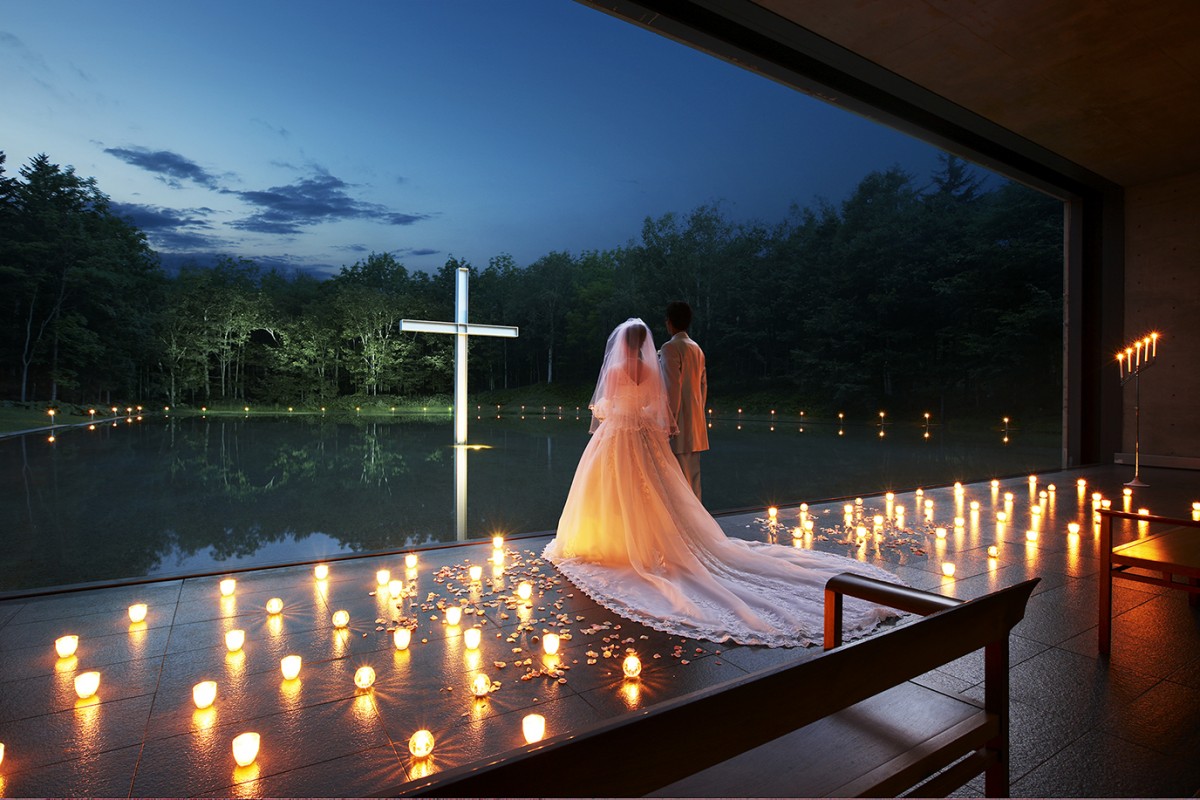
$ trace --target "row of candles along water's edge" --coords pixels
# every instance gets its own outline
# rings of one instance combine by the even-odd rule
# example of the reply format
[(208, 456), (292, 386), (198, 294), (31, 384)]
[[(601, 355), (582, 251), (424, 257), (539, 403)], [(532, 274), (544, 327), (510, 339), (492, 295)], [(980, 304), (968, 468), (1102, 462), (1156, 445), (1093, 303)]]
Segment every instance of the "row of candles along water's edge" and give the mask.
[[(931, 439), (930, 426), (934, 424), (929, 413), (924, 413), (922, 437), (927, 440)], [(1004, 425), (1002, 443), (1009, 444), (1010, 434), (1011, 417), (1003, 417), (1001, 421)], [(885, 438), (886, 412), (879, 412), (879, 438)], [(837, 432), (839, 436), (844, 436), (845, 413), (839, 411), (838, 416), (839, 428)], [(776, 412), (773, 408), (770, 412), (770, 431), (775, 431)], [(143, 421), (143, 417), (140, 413), (135, 416), (128, 416), (125, 421), (129, 423)], [(471, 449), (489, 449), (485, 445), (464, 445)], [(57, 437), (52, 433), (46, 438), (51, 445), (57, 441)], [(88, 430), (96, 430), (95, 422), (88, 425)], [(802, 421), (806, 420), (804, 411), (800, 411), (799, 416)], [(576, 407), (576, 420), (580, 419), (580, 408)], [(739, 408), (737, 412), (739, 421), (744, 410)], [(563, 420), (562, 409), (560, 405), (558, 419)], [(525, 419), (524, 406), (522, 407), (521, 421)], [(546, 420), (546, 407), (543, 407), (543, 420)], [(708, 409), (708, 416), (713, 417), (713, 409)], [(711, 419), (707, 424), (708, 428), (714, 428)], [(170, 411), (170, 407), (164, 407), (164, 415)], [(798, 432), (802, 433), (806, 430), (802, 426), (798, 428)], [(737, 430), (742, 430), (742, 425), (740, 421), (737, 425)], [(118, 423), (114, 420), (111, 427), (117, 427)], [(52, 418), (55, 412), (52, 410), (48, 412)], [(496, 419), (501, 419), (501, 415), (497, 412)], [(287, 412), (293, 412), (293, 408), (289, 407)], [(475, 420), (481, 420), (482, 416), (477, 416)], [(321, 408), (321, 412), (325, 413), (325, 408)], [(246, 407), (245, 411), (248, 413), (250, 409)], [(88, 413), (95, 414), (94, 409)], [(208, 411), (204, 407), (202, 413)], [(118, 410), (114, 408), (114, 413)]]
[[(125, 408), (127, 420), (136, 419), (140, 421), (143, 419), (143, 406)], [(928, 426), (933, 424), (931, 412), (924, 412), (919, 423)], [(884, 424), (887, 419), (887, 411), (878, 411), (879, 424)], [(803, 421), (814, 419), (806, 416), (806, 411), (800, 410), (797, 416)], [(50, 416), (52, 425), (58, 409), (50, 409), (46, 412)], [(845, 412), (837, 412), (838, 423), (846, 422)], [(1012, 422), (1010, 417), (1002, 417), (1001, 421), (1007, 428)], [(769, 416), (772, 421), (778, 416), (776, 409), (770, 409)], [(97, 412), (93, 407), (87, 412), (93, 421)], [(119, 416), (120, 409), (112, 406), (111, 411), (114, 416)], [(707, 416), (714, 416), (715, 412), (713, 408), (707, 408)], [(745, 414), (744, 409), (739, 407), (736, 412), (739, 417)], [(542, 414), (546, 415), (550, 406), (542, 405)], [(556, 407), (558, 415), (562, 415), (564, 407), (560, 405)], [(243, 413), (250, 413), (251, 406), (243, 406)], [(164, 406), (163, 413), (168, 414), (171, 410), (171, 406)], [(205, 406), (200, 408), (200, 413), (208, 413), (208, 408)], [(579, 405), (574, 408), (577, 415), (583, 411)], [(286, 411), (293, 414), (296, 408), (289, 406)], [(526, 411), (526, 406), (521, 404), (520, 410), (523, 415)], [(327, 408), (323, 406), (318, 410), (323, 413), (327, 413)], [(497, 403), (496, 408), (498, 413), (503, 406)], [(398, 409), (393, 406), (389, 408), (393, 414)], [(356, 406), (356, 413), (361, 413), (361, 406)], [(482, 411), (482, 406), (477, 405), (477, 411)], [(448, 407), (447, 412), (453, 411)], [(277, 411), (272, 407), (271, 412)], [(422, 411), (428, 411), (427, 407)]]
[[(260, 733), (251, 731), (236, 735), (231, 742), (234, 759), (239, 768), (255, 763), (261, 741)], [(78, 674), (73, 681), (76, 693), (82, 701), (94, 697), (99, 689), (101, 673), (93, 670)], [(217, 681), (207, 680), (193, 685), (193, 702), (198, 711), (209, 708), (216, 702)], [(434, 751), (434, 736), (426, 729), (420, 729), (409, 738), (409, 751), (416, 758), (426, 758)], [(545, 718), (538, 714), (527, 714), (522, 721), (522, 731), (527, 743), (539, 742), (545, 735)], [(281, 658), (280, 668), (284, 681), (298, 680), (302, 665), (302, 656), (293, 654)], [(377, 586), (386, 589), (392, 598), (403, 597), (403, 583), (392, 579), (390, 570), (377, 570), (376, 575)], [(55, 649), (60, 659), (69, 659), (77, 653), (79, 636), (71, 633), (55, 640)], [(374, 685), (376, 676), (373, 667), (363, 666), (356, 670), (353, 680), (357, 690), (368, 690)], [(626, 680), (635, 680), (640, 677), (642, 665), (636, 653), (629, 653), (621, 665)], [(471, 692), (477, 699), (485, 698), (494, 688), (488, 675), (480, 673), (471, 682)], [(240, 651), (245, 643), (245, 630), (235, 629), (225, 633), (225, 646), (230, 653)], [(398, 626), (393, 635), (393, 643), (397, 650), (406, 650), (411, 642), (412, 628)], [(554, 656), (559, 652), (560, 636), (547, 632), (540, 637), (545, 656)], [(483, 635), (480, 627), (472, 627), (462, 632), (467, 650), (478, 650)], [(133, 624), (145, 622), (148, 612), (148, 604), (136, 603), (128, 607), (128, 617)], [(531, 606), (533, 589), (531, 582), (521, 580), (515, 593), (525, 607)], [(463, 611), (460, 606), (450, 605), (445, 608), (445, 625), (457, 628)], [(350, 620), (349, 611), (339, 610), (331, 617), (335, 629), (346, 630)], [(232, 597), (236, 590), (236, 579), (226, 578), (218, 583), (221, 597)], [(265, 604), (268, 615), (280, 615), (284, 610), (282, 598), (273, 597)], [(502, 563), (504, 538), (497, 535), (492, 539), (495, 563)], [(329, 565), (319, 564), (314, 567), (314, 577), (320, 582), (329, 579)], [(482, 566), (472, 565), (468, 571), (471, 582), (482, 580)], [(418, 564), (416, 553), (405, 556), (405, 566), (411, 572)], [(4, 758), (4, 743), (0, 741), (0, 765)]]

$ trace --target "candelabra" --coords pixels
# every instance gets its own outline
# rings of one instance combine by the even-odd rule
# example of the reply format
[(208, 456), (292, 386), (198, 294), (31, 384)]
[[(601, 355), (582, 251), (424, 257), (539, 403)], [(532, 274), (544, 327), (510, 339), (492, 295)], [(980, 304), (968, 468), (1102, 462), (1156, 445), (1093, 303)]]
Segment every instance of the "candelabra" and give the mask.
[(1116, 354), (1122, 388), (1132, 379), (1135, 387), (1135, 436), (1134, 459), (1135, 472), (1132, 480), (1126, 483), (1125, 486), (1142, 487), (1147, 486), (1140, 478), (1140, 373), (1157, 362), (1157, 344), (1160, 336), (1156, 331), (1126, 346), (1126, 348)]

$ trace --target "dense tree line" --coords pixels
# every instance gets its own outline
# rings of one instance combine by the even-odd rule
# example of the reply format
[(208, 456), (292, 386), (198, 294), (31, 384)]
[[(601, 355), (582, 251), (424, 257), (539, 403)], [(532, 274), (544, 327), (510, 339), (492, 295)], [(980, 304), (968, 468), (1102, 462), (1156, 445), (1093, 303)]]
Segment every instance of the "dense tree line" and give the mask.
[(521, 326), (520, 339), (472, 341), (471, 384), (473, 392), (550, 385), (587, 394), (609, 331), (628, 316), (642, 316), (662, 336), (662, 309), (670, 299), (686, 299), (697, 311), (692, 335), (706, 347), (713, 393), (794, 398), (796, 408), (923, 409), (946, 413), (1055, 413), (1061, 393), (1062, 213), (1059, 202), (1007, 181), (986, 188), (964, 163), (949, 156), (925, 184), (899, 168), (869, 174), (843, 203), (794, 208), (786, 219), (773, 225), (733, 222), (718, 204), (646, 219), (638, 237), (611, 251), (552, 252), (524, 266), (501, 254), (485, 265), (463, 264), (452, 258), (433, 274), (407, 268), (388, 253), (374, 253), (324, 281), (302, 272), (283, 274), (233, 256), (167, 276), (141, 232), (115, 215), (95, 183), (38, 155), (14, 179), (5, 176), (0, 152), (0, 296), (4, 297), (2, 393), (12, 399), (102, 403), (118, 398), (195, 405), (223, 402), (313, 404), (449, 393), (453, 355), (449, 337), (399, 332), (400, 318), (453, 319), (454, 269), (471, 267), (471, 321)]

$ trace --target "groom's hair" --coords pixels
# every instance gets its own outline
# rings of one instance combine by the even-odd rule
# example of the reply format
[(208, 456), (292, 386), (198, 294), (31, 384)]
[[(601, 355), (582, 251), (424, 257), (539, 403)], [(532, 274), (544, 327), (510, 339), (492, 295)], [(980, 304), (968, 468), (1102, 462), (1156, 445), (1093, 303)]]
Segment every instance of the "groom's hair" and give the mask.
[(688, 303), (681, 301), (675, 301), (668, 303), (666, 311), (666, 317), (674, 328), (679, 331), (688, 331), (692, 320), (692, 309)]

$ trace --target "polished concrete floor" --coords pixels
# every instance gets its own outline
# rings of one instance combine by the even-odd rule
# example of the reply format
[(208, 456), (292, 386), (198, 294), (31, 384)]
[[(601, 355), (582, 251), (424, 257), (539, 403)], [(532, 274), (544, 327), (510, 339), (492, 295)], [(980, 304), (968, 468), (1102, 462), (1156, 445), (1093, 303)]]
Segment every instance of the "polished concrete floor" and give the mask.
[[(816, 657), (819, 649), (773, 649), (679, 640), (621, 619), (600, 608), (538, 558), (548, 535), (510, 538), (497, 565), (490, 542), (420, 551), (412, 572), (399, 554), (331, 562), (329, 578), (318, 582), (309, 566), (238, 573), (234, 595), (222, 598), (215, 576), (0, 601), (0, 794), (8, 796), (353, 796), (402, 793), (411, 779), (525, 745), (521, 722), (529, 712), (543, 715), (548, 737), (786, 661)], [(890, 507), (883, 495), (866, 495), (852, 514), (869, 528), (862, 545), (845, 524), (842, 500), (808, 508), (815, 531), (799, 544), (872, 560), (915, 587), (967, 598), (1035, 576), (1043, 579), (1011, 641), (1013, 796), (1193, 796), (1200, 788), (1200, 613), (1182, 593), (1142, 586), (1117, 589), (1112, 656), (1096, 655), (1097, 541), (1090, 523), (1091, 493), (1097, 490), (1121, 509), (1126, 467), (1105, 467), (1043, 475), (1032, 489), (1024, 477), (965, 486), (959, 503), (951, 486), (897, 493)], [(1147, 469), (1129, 507), (1186, 518), (1200, 493), (1196, 472)], [(774, 526), (764, 512), (720, 517), (728, 535), (790, 543), (800, 509), (783, 507)], [(918, 682), (942, 692), (982, 698), (981, 653), (922, 676)], [(260, 755), (248, 768), (235, 765), (230, 742), (245, 730), (261, 734)], [(749, 764), (730, 764), (710, 786), (712, 794), (736, 796)], [(102, 675), (97, 695), (79, 701), (73, 679), (91, 669)], [(196, 710), (191, 687), (203, 679), (218, 683), (212, 708)], [(429, 758), (412, 757), (408, 741), (419, 730), (430, 730), (436, 743)], [(619, 662), (634, 647), (645, 666), (639, 681), (624, 681)], [(290, 653), (303, 656), (299, 680), (281, 678), (279, 660)], [(541, 638), (550, 632), (567, 633), (557, 659), (543, 657)], [(53, 642), (67, 633), (80, 636), (76, 655), (59, 659)], [(487, 699), (473, 699), (469, 685), (481, 673), (493, 684)], [(405, 585), (397, 598), (376, 582), (382, 568)], [(230, 629), (245, 630), (245, 645), (231, 654), (223, 638)], [(371, 689), (355, 687), (355, 672), (367, 665), (376, 673)], [(466, 649), (463, 633), (474, 626), (483, 632), (478, 652)], [(147, 603), (147, 620), (131, 624), (126, 609), (133, 603)], [(393, 630), (413, 626), (412, 644), (397, 650)], [(468, 610), (459, 626), (446, 625), (447, 604)], [(529, 606), (515, 596), (521, 581), (534, 588)], [(339, 609), (349, 612), (348, 628), (336, 629), (331, 619)], [(266, 613), (269, 598), (283, 600), (282, 614)], [(1035, 514), (1030, 501), (1055, 482)], [(896, 526), (895, 506), (907, 508), (903, 527)], [(1066, 533), (1070, 521), (1084, 523), (1080, 536)], [(970, 783), (960, 793), (981, 794), (982, 784)], [(942, 575), (943, 562), (955, 563), (953, 578)], [(887, 516), (877, 535), (872, 517)], [(467, 570), (483, 567), (477, 582)]]

